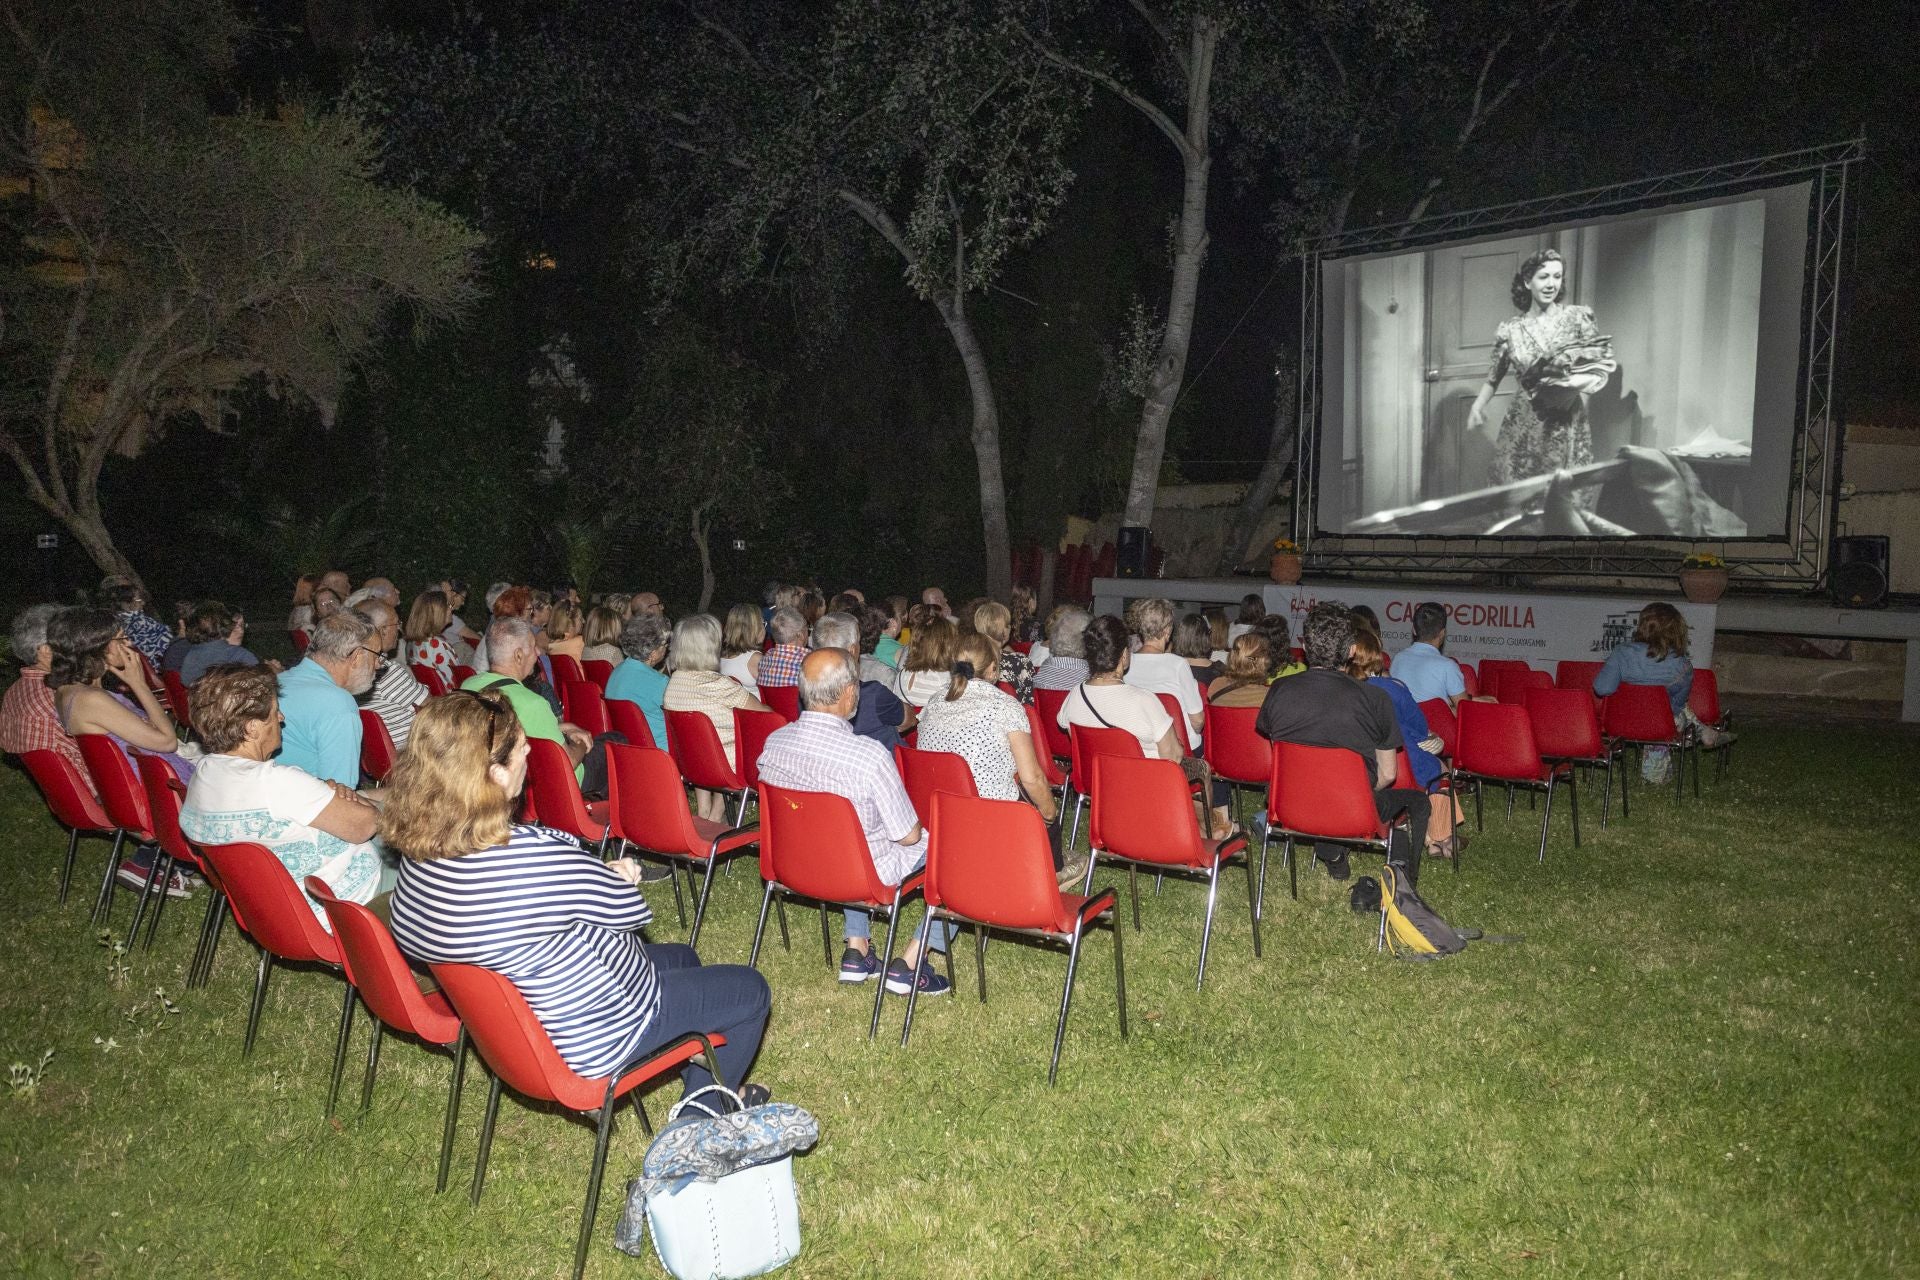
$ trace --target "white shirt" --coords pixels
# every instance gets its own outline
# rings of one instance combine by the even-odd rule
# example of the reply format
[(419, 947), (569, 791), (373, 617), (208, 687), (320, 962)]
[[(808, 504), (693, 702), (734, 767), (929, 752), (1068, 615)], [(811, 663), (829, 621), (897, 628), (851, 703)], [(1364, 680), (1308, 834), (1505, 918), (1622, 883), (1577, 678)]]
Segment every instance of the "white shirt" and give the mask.
[(1188, 740), (1197, 739), (1199, 732), (1191, 718), (1203, 713), (1204, 701), (1189, 661), (1178, 654), (1134, 652), (1124, 681), (1127, 685), (1156, 694), (1172, 694), (1184, 713), (1188, 715)]
[(1058, 726), (1067, 730), (1073, 726), (1123, 729), (1135, 735), (1146, 758), (1158, 758), (1160, 740), (1173, 726), (1173, 721), (1158, 698), (1146, 690), (1126, 684), (1092, 686), (1083, 683), (1066, 696), (1057, 719)]
[(760, 692), (753, 672), (748, 662), (752, 655), (743, 653), (738, 655), (722, 658), (719, 667), (720, 673), (733, 679), (758, 701), (760, 698)]

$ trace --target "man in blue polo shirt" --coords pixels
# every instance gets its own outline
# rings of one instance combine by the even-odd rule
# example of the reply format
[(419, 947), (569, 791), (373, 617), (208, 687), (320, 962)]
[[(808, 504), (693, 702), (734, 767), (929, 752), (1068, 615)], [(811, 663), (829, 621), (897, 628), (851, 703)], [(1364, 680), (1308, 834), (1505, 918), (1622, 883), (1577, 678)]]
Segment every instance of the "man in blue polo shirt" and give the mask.
[(278, 677), (279, 708), (284, 721), (278, 763), (294, 766), (316, 777), (353, 789), (359, 785), (362, 732), (355, 698), (372, 687), (380, 657), (367, 645), (374, 629), (370, 621), (355, 610), (342, 609), (318, 622), (304, 659)]
[(1392, 659), (1392, 675), (1406, 685), (1416, 701), (1443, 699), (1452, 707), (1466, 695), (1464, 677), (1458, 663), (1440, 651), (1445, 639), (1448, 619), (1445, 607), (1432, 601), (1417, 605), (1413, 613), (1412, 626), (1415, 641)]

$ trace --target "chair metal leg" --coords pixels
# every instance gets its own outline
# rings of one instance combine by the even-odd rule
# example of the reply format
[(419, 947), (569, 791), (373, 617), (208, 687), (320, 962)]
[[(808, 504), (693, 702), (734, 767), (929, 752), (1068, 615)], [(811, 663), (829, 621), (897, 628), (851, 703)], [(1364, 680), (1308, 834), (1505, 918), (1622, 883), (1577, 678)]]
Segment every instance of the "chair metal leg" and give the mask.
[(1085, 800), (1084, 796), (1075, 790), (1074, 797), (1074, 810), (1068, 838), (1062, 847), (1062, 857), (1070, 857), (1071, 852), (1077, 845), (1077, 837), (1080, 823), (1081, 813)]
[(150, 951), (152, 947), (162, 913), (165, 907), (168, 896), (167, 889), (171, 882), (176, 863), (172, 855), (166, 855), (160, 870), (159, 895), (148, 923), (142, 950)]
[(435, 1189), (436, 1195), (444, 1192), (448, 1182), (454, 1137), (456, 1132), (460, 1101), (463, 1087), (466, 1061), (467, 1032), (463, 1023), (454, 1045), (451, 1081)]
[(1384, 950), (1386, 938), (1387, 914), (1385, 907), (1385, 899), (1383, 894), (1383, 905), (1380, 913), (1376, 944), (1376, 954)]
[(70, 836), (59, 882), (58, 900), (62, 905), (67, 901), (73, 870), (77, 859), (78, 843), (80, 832), (78, 828), (70, 829)]
[(1250, 849), (1242, 860), (1246, 874), (1250, 917), (1255, 957), (1260, 958), (1262, 953), (1259, 908), (1259, 898), (1256, 886), (1255, 869)]
[(641, 1098), (640, 1090), (636, 1088), (630, 1092), (628, 1096), (634, 1113), (640, 1124), (644, 1134), (650, 1139), (654, 1134), (654, 1130)]
[(90, 918), (91, 922), (97, 924), (110, 916), (118, 869), (121, 863), (127, 833), (122, 829), (116, 829), (105, 870)]
[(1697, 741), (1688, 750), (1692, 758), (1693, 770), (1693, 787), (1694, 797), (1697, 801), (1701, 795), (1700, 771), (1701, 763), (1700, 757), (1701, 749)]
[[(1258, 922), (1263, 914), (1264, 906), (1264, 884), (1267, 867), (1267, 845), (1263, 839), (1258, 876), (1255, 881), (1256, 888), (1254, 896), (1253, 911), (1255, 922), (1256, 956), (1259, 955), (1259, 939)], [(1250, 875), (1252, 868), (1249, 860), (1249, 869)]]
[[(875, 1039), (881, 1015), (882, 1004), (886, 990), (886, 972), (893, 958), (893, 948), (900, 912), (900, 890), (896, 884), (888, 917), (884, 952), (879, 958), (880, 970), (876, 978), (876, 993), (869, 1031), (869, 1042)], [(917, 966), (909, 975), (910, 993), (917, 990)], [(931, 907), (925, 913), (926, 919), (931, 920)], [(925, 963), (924, 946), (920, 963)], [(905, 1028), (903, 1027), (903, 1047), (905, 1043)]]
[(976, 921), (974, 928), (976, 947), (976, 968), (979, 999), (982, 1004), (986, 1004), (987, 996), (985, 972), (986, 934), (985, 927)]
[(1579, 810), (1578, 804), (1577, 781), (1571, 770), (1566, 780), (1570, 807), (1574, 848), (1578, 849), (1580, 845)]
[(613, 1092), (618, 1076), (609, 1079), (604, 1102), (600, 1112), (593, 1159), (582, 1214), (575, 1255), (573, 1274), (574, 1280), (580, 1280), (583, 1274), (599, 1199), (608, 1149), (611, 1137), (615, 1110)]
[(1483, 787), (1479, 778), (1472, 778), (1476, 824), (1476, 832), (1484, 832), (1484, 812)]
[(791, 948), (787, 919), (784, 909), (784, 897), (775, 897), (775, 910), (782, 938), (783, 950), (790, 952)]
[(1123, 1039), (1128, 1038), (1129, 1032), (1126, 1003), (1122, 930), (1117, 927), (1117, 921), (1110, 921), (1114, 938), (1115, 966), (1115, 984), (1117, 1009), (1121, 1034)]
[(477, 1206), (481, 1197), (503, 1085), (501, 1078), (495, 1074), (492, 1079), (476, 1154), (475, 1170), (470, 1193), (470, 1204)]
[(687, 925), (687, 919), (679, 872), (673, 863), (669, 862), (669, 870), (674, 873), (670, 877), (676, 901), (676, 910), (680, 926), (684, 929)]
[(739, 793), (739, 799), (737, 807), (736, 819), (733, 825), (737, 828), (745, 825), (744, 818), (750, 794), (748, 790), (743, 788)]
[(136, 902), (128, 933), (122, 945), (130, 952), (143, 920), (157, 880), (164, 896), (165, 876), (165, 867), (170, 859), (160, 850), (154, 847), (147, 877)]
[(342, 1009), (336, 1035), (336, 1045), (324, 1115), (330, 1118), (334, 1113), (343, 1076), (346, 1052), (350, 1037), (357, 994), (356, 988), (350, 983), (346, 983)]
[(750, 952), (749, 967), (757, 968), (757, 960), (760, 950), (768, 917), (769, 907), (774, 898), (775, 890), (773, 882), (769, 881), (766, 885)]
[(189, 990), (201, 984), (203, 968), (205, 968), (216, 916), (222, 896), (218, 890), (209, 886), (209, 896), (189, 968), (186, 984)]
[(1137, 933), (1141, 929), (1140, 901), (1137, 867), (1129, 864), (1127, 868), (1133, 916), (1133, 927)]
[(1220, 859), (1216, 856), (1210, 869), (1207, 906), (1204, 918), (1196, 984), (1196, 992), (1203, 989), (1205, 971), (1217, 898), (1218, 882), (1220, 870)]
[(224, 892), (217, 894), (216, 902), (210, 904), (210, 908), (216, 912), (201, 972), (200, 985), (204, 987), (210, 982), (211, 974), (217, 955), (217, 949), (224, 932), (225, 925), (231, 914), (231, 904)]
[[(906, 1048), (909, 1043), (912, 1024), (917, 1005), (918, 982), (916, 972), (909, 986), (900, 1042), (902, 1049)], [(884, 967), (877, 980), (881, 989), (876, 995), (874, 1023), (876, 1029), (879, 1015), (879, 1000), (884, 993), (885, 975)], [(889, 922), (889, 951), (891, 948), (892, 926)], [(927, 913), (931, 918), (932, 910), (929, 906)], [(874, 1035), (870, 1030), (870, 1041)]]
[(250, 1010), (243, 1046), (243, 1060), (250, 1056), (254, 1043), (267, 992), (273, 958), (272, 953), (262, 947), (257, 973), (255, 990)]
[(378, 1017), (373, 1017), (370, 1013), (371, 1035), (364, 1076), (360, 1111), (364, 1113), (369, 1110), (376, 1076), (378, 1061), (383, 1040), (384, 1024)]
[(1297, 868), (1297, 858), (1292, 836), (1285, 837), (1283, 848), (1283, 858), (1287, 866), (1289, 875), (1290, 894), (1294, 901), (1298, 901)]
[(1630, 807), (1629, 788), (1631, 775), (1638, 767), (1641, 761), (1641, 753), (1636, 747), (1633, 754), (1633, 759), (1631, 763), (1622, 758), (1620, 772), (1623, 821), (1630, 820)]
[(830, 970), (834, 967), (834, 958), (831, 947), (829, 915), (829, 906), (823, 902), (820, 907), (819, 914), (824, 959)]
[(1546, 789), (1546, 800), (1542, 810), (1542, 818), (1537, 862), (1544, 862), (1550, 822), (1552, 801), (1556, 782), (1550, 776)]
[[(1050, 1088), (1055, 1082), (1071, 1000), (1081, 942), (1084, 935), (1084, 926), (1076, 930), (1069, 944), (1069, 957), (1060, 1010), (1057, 1022), (1049, 1070), (1048, 1083)], [(1113, 923), (1116, 936), (1122, 931), (1116, 919)]]
[(1611, 798), (1613, 787), (1613, 774), (1614, 752), (1608, 751), (1603, 768), (1603, 780), (1605, 788), (1603, 796), (1602, 821), (1603, 829), (1609, 827)]
[(708, 857), (706, 861), (706, 868), (701, 893), (696, 907), (694, 919), (688, 942), (689, 947), (697, 947), (698, 938), (704, 921), (704, 914), (708, 904), (717, 857)]

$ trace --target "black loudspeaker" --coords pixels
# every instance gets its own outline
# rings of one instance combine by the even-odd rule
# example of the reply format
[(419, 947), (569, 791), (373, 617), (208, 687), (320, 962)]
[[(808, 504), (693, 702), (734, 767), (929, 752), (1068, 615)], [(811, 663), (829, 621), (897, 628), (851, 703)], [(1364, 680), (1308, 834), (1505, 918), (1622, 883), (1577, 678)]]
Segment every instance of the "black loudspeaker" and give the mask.
[(1836, 604), (1848, 608), (1867, 608), (1884, 607), (1887, 602), (1890, 579), (1890, 539), (1883, 535), (1836, 537), (1831, 544), (1828, 582), (1830, 595)]
[(1140, 526), (1123, 526), (1118, 529), (1116, 552), (1116, 575), (1121, 578), (1144, 578), (1148, 575), (1151, 540), (1151, 528)]

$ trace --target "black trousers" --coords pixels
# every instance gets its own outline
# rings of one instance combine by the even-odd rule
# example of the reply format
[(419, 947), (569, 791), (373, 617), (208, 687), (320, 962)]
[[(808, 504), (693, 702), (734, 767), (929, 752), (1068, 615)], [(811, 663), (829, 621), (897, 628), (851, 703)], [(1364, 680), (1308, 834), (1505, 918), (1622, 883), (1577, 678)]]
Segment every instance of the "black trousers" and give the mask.
[[(1409, 823), (1406, 829), (1395, 828), (1391, 833), (1388, 860), (1402, 868), (1410, 886), (1417, 884), (1431, 811), (1430, 797), (1420, 790), (1395, 788), (1374, 791), (1376, 810), (1383, 821), (1391, 821), (1403, 812), (1408, 815)], [(1320, 842), (1315, 847), (1316, 857), (1334, 867), (1344, 864), (1348, 851), (1346, 846)]]
[(591, 749), (581, 761), (581, 789), (583, 798), (590, 800), (602, 800), (607, 798), (607, 779), (606, 744), (610, 742), (627, 744), (627, 737), (617, 730), (595, 736)]

